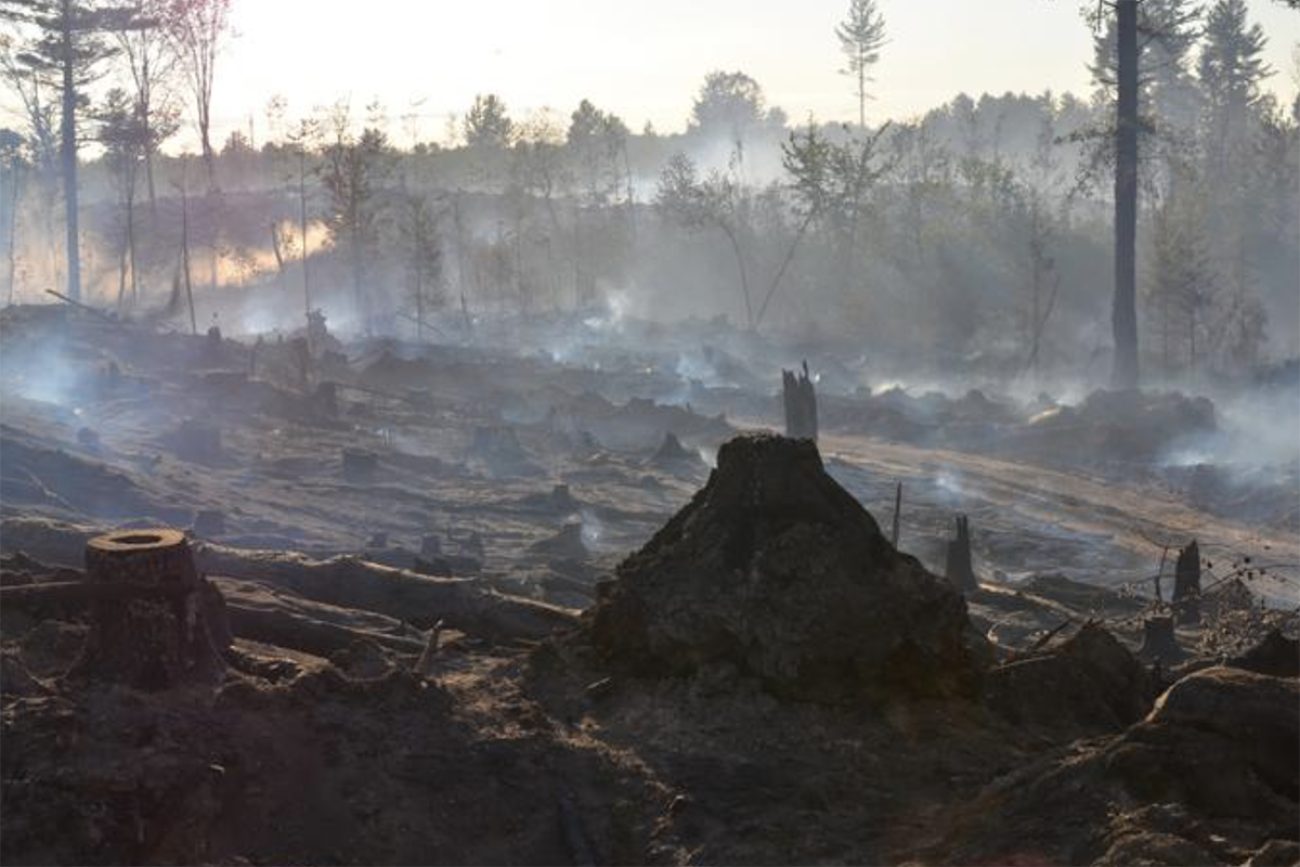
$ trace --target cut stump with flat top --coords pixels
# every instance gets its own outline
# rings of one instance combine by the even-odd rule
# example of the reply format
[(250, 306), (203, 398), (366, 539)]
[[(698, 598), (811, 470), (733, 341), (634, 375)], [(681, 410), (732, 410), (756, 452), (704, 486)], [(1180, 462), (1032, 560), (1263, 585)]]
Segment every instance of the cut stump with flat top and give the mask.
[(92, 606), (91, 630), (78, 669), (96, 677), (151, 691), (168, 689), (190, 681), (210, 680), (224, 668), (216, 644), (225, 641), (229, 631), (219, 620), (224, 609), (218, 592), (199, 576), (188, 542), (182, 533), (171, 529), (127, 530), (94, 538), (87, 543), (85, 559), (88, 582), (135, 587), (139, 592), (97, 599)]

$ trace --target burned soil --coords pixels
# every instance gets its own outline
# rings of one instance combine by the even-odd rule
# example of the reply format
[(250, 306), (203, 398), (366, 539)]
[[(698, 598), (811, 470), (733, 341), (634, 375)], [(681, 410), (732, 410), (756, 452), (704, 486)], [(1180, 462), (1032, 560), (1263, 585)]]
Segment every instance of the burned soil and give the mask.
[[(1212, 407), (1180, 396), (1099, 395), (1061, 413), (984, 396), (821, 393), (819, 443), (750, 431), (779, 425), (782, 358), (715, 354), (743, 372), (719, 387), (681, 381), (676, 362), (578, 365), (479, 347), (423, 347), (382, 340), (332, 344), (303, 367), (293, 338), (250, 343), (173, 334), (64, 307), (10, 307), (0, 314), (0, 769), (5, 863), (660, 863), (1295, 863), (1299, 844), (1297, 596), (1287, 566), (1299, 556), (1284, 504), (1222, 518), (1251, 479), (1189, 499), (1156, 464), (1176, 435), (1218, 424)], [(976, 586), (961, 589), (943, 575), (955, 515), (965, 515)], [(127, 566), (97, 555), (106, 536), (173, 552)], [(1175, 559), (1196, 538), (1198, 587), (1176, 598)], [(108, 641), (169, 663), (159, 671), (103, 651)], [(125, 611), (150, 628), (105, 632)]]

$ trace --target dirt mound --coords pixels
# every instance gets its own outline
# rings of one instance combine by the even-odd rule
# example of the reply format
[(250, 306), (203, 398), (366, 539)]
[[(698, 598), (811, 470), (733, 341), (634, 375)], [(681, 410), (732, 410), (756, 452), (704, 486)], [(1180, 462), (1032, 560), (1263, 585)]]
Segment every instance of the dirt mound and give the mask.
[(644, 546), (618, 567), (616, 580), (605, 585), (590, 620), (590, 636), (604, 656), (650, 672), (689, 673), (709, 663), (727, 662), (758, 678), (776, 694), (841, 701), (896, 691), (936, 694), (972, 693), (976, 690), (988, 646), (972, 634), (961, 595), (887, 542), (871, 515), (826, 473), (815, 444), (768, 435), (748, 435), (731, 440), (719, 450), (718, 465), (704, 489)]
[(1205, 397), (1191, 397), (1175, 392), (1156, 393), (1133, 390), (1113, 391), (1097, 390), (1075, 408), (1060, 407), (1041, 413), (1030, 420), (1029, 424), (1003, 441), (999, 450), (1011, 454), (1034, 454), (1059, 460), (1152, 461), (1178, 439), (1216, 431), (1215, 405)]
[(1266, 675), (1295, 678), (1300, 676), (1300, 641), (1285, 636), (1276, 629), (1272, 629), (1258, 644), (1239, 656), (1226, 663), (1233, 667)]
[(1181, 679), (1164, 694), (1147, 717), (1116, 738), (1080, 743), (1061, 754), (1052, 754), (995, 782), (954, 812), (954, 830), (941, 845), (922, 853), (916, 860), (929, 863), (1241, 864), (1257, 853), (1277, 850), (1279, 840), (1295, 840), (1300, 758), (1300, 686), (1296, 681), (1214, 666)]
[(512, 427), (491, 427), (483, 426), (475, 429), (473, 440), (466, 457), (467, 462), (494, 476), (528, 476), (542, 474), (542, 469), (534, 463), (530, 456), (520, 443)]
[(655, 466), (673, 468), (704, 466), (703, 462), (698, 453), (687, 449), (681, 442), (674, 433), (670, 431), (665, 434), (662, 442), (650, 459), (650, 463)]
[(532, 554), (546, 557), (573, 560), (580, 562), (586, 561), (591, 555), (583, 539), (582, 524), (578, 522), (568, 522), (555, 535), (535, 542), (529, 546), (528, 551)]
[(1039, 650), (1027, 653), (989, 672), (986, 693), (990, 706), (1014, 723), (1075, 731), (1117, 731), (1133, 723), (1147, 713), (1153, 697), (1151, 684), (1143, 666), (1109, 631), (1090, 621), (1070, 634)]
[(1134, 795), (1153, 802), (1175, 799), (1214, 815), (1262, 820), (1271, 816), (1284, 828), (1288, 819), (1293, 832), (1300, 789), (1300, 686), (1292, 681), (1218, 666), (1181, 679), (1160, 698), (1150, 716), (1107, 751), (1106, 768), (1122, 779)]

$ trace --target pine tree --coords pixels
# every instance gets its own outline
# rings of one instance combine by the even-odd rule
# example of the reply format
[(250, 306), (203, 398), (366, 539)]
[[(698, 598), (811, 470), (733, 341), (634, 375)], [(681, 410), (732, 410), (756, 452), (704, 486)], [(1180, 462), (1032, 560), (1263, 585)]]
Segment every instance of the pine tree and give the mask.
[(869, 96), (867, 86), (872, 80), (870, 72), (880, 58), (880, 50), (887, 41), (884, 18), (877, 8), (874, 0), (851, 0), (848, 16), (835, 30), (847, 62), (847, 68), (840, 72), (855, 78), (855, 90), (859, 106), (859, 128), (865, 128), (865, 104)]
[(1248, 132), (1250, 110), (1257, 104), (1261, 96), (1260, 83), (1272, 73), (1262, 56), (1267, 40), (1260, 24), (1247, 24), (1247, 9), (1244, 0), (1218, 0), (1207, 15), (1204, 44), (1198, 66), (1198, 74), (1205, 99), (1205, 118), (1208, 153), (1214, 171), (1221, 172), (1245, 143)]
[(88, 103), (84, 92), (102, 73), (102, 63), (115, 52), (105, 39), (106, 31), (119, 28), (130, 15), (129, 10), (91, 0), (0, 0), (0, 16), (17, 22), (27, 28), (30, 37), (16, 56), (16, 61), (29, 74), (45, 83), (46, 89), (59, 93), (61, 98), (60, 156), (65, 212), (67, 277), (67, 295), (75, 301), (81, 297), (78, 188), (78, 120)]

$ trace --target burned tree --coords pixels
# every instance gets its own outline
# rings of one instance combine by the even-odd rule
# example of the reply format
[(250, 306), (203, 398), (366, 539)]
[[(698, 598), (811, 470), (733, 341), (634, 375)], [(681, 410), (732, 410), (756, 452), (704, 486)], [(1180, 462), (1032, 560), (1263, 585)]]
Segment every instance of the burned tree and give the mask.
[(783, 370), (783, 396), (786, 436), (796, 439), (809, 439), (816, 442), (818, 438), (818, 418), (815, 388), (805, 360), (801, 373)]

